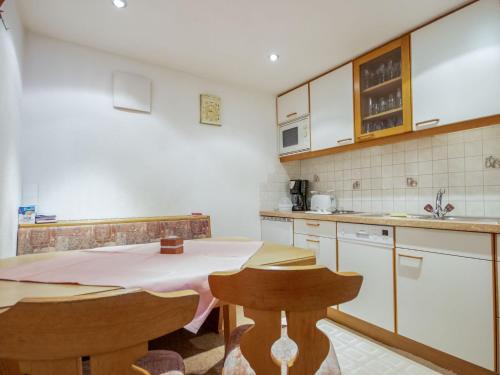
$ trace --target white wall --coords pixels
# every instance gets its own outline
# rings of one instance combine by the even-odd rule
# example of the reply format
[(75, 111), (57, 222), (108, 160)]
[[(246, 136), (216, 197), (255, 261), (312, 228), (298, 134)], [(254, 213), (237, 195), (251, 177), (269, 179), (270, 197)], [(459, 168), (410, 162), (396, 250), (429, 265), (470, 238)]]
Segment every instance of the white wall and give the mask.
[[(276, 134), (274, 122), (274, 98), (271, 94), (257, 92), (209, 81), (179, 72), (139, 62), (118, 56), (36, 35), (28, 34), (27, 39), (23, 113), (23, 149), (31, 151), (23, 153), (23, 184), (38, 184), (38, 202), (41, 212), (57, 214), (60, 219), (98, 218), (185, 214), (199, 211), (212, 215), (213, 235), (242, 235), (260, 238), (259, 209), (259, 186), (276, 167)], [(151, 115), (114, 109), (112, 102), (112, 71), (121, 71), (141, 74), (153, 80), (153, 102)], [(222, 96), (222, 127), (199, 125), (199, 93), (209, 93)]]
[(5, 11), (4, 17), (9, 28), (8, 32), (0, 23), (0, 258), (14, 256), (16, 251), (17, 225), (17, 210), (20, 200), (20, 187), (19, 136), (21, 126), (20, 107), (22, 91), (22, 66), (23, 44), (23, 28), (19, 18), (14, 0), (7, 0), (2, 9)]

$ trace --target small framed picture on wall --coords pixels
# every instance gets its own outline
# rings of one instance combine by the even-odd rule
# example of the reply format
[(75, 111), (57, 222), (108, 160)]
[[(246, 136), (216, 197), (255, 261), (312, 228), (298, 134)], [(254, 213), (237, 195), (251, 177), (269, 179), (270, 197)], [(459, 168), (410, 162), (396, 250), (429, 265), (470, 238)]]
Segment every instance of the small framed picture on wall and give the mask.
[(221, 98), (217, 96), (206, 94), (200, 94), (200, 123), (210, 125), (221, 126)]

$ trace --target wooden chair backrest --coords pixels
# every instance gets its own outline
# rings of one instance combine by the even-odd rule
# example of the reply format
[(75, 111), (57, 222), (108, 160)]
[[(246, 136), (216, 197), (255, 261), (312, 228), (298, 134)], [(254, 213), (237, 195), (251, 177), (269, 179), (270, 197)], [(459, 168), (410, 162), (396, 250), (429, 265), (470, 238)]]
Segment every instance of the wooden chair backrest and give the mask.
[(336, 273), (322, 266), (274, 267), (250, 267), (234, 273), (215, 273), (209, 276), (209, 282), (213, 295), (225, 302), (243, 306), (245, 315), (253, 320), (255, 325), (243, 335), (240, 344), (241, 351), (257, 375), (280, 375), (279, 365), (271, 354), (271, 346), (281, 337), (281, 311), (286, 312), (288, 336), (298, 345), (298, 355), (290, 365), (289, 375), (306, 375), (313, 374), (317, 371), (328, 354), (330, 346), (328, 338), (315, 326), (319, 320), (327, 317), (327, 307), (352, 300), (358, 295), (363, 278), (355, 273)]
[(92, 375), (109, 375), (147, 373), (131, 366), (135, 361), (146, 354), (148, 350), (148, 341), (173, 331), (182, 327), (192, 320), (198, 306), (199, 296), (195, 291), (186, 291), (166, 293), (152, 293), (141, 290), (117, 290), (106, 293), (65, 298), (24, 299), (8, 310), (0, 314), (0, 375), (3, 365), (4, 373), (15, 374), (12, 370), (19, 362), (20, 374), (43, 375), (80, 375), (82, 370), (81, 356), (89, 356)]

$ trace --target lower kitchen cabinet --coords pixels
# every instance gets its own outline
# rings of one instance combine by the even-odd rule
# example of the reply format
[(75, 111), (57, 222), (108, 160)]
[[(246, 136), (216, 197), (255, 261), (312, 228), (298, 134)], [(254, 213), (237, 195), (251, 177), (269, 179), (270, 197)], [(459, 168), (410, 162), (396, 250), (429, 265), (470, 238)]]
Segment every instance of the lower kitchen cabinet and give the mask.
[(303, 234), (297, 234), (297, 232), (294, 236), (294, 246), (297, 247), (309, 249), (315, 251), (317, 264), (324, 265), (333, 271), (337, 271), (336, 257), (337, 259), (337, 251), (336, 240), (335, 238), (314, 236)]
[(409, 228), (398, 228), (396, 235), (398, 241), (396, 251), (398, 334), (488, 369), (494, 370), (494, 326), (493, 293), (493, 260), (485, 255), (491, 253), (491, 235), (485, 234)]

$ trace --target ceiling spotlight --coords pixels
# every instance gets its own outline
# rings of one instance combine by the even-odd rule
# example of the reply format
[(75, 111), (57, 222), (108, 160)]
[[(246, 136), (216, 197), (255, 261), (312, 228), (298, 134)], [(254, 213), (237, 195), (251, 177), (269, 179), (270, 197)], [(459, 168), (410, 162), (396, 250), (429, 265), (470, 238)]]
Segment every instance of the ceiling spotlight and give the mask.
[(279, 58), (279, 55), (275, 54), (271, 54), (269, 57), (270, 61), (273, 62), (277, 62)]
[(118, 8), (124, 8), (128, 5), (127, 4), (126, 0), (112, 0), (113, 4)]

